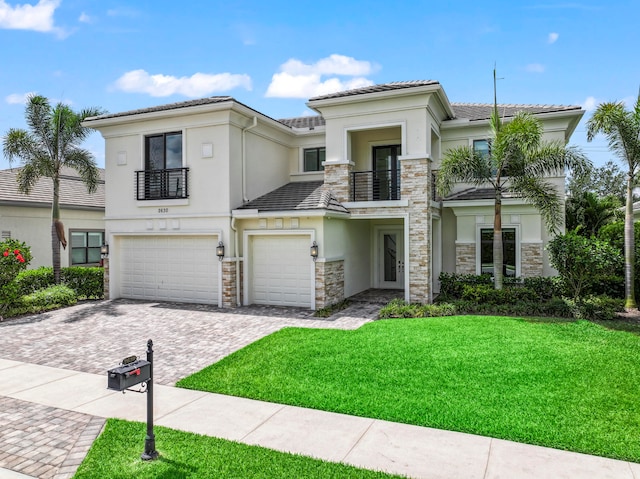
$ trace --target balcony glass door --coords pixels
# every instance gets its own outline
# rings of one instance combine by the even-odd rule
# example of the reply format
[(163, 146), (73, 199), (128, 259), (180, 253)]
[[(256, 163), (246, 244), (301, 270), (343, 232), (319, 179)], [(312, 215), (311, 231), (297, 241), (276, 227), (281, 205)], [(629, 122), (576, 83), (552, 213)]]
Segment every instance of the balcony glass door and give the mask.
[(398, 157), (401, 153), (401, 145), (388, 145), (386, 146), (377, 146), (373, 147), (373, 172), (374, 176), (373, 187), (373, 196), (374, 200), (394, 200), (399, 199), (399, 164)]

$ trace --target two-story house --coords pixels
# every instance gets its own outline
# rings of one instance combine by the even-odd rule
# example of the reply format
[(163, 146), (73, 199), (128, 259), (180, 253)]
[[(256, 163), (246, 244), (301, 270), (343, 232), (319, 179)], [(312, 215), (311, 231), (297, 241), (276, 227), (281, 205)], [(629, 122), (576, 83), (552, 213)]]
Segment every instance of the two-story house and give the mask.
[[(384, 84), (312, 98), (306, 104), (319, 115), (280, 120), (271, 119), (230, 97), (214, 97), (89, 118), (84, 124), (100, 131), (106, 141), (106, 236), (110, 248), (109, 285), (111, 297), (210, 303), (225, 307), (252, 304), (290, 305), (318, 309), (370, 288), (403, 290), (407, 301), (430, 302), (437, 291), (440, 271), (467, 273), (491, 272), (493, 209), (490, 192), (460, 185), (444, 200), (435, 196), (434, 181), (443, 151), (460, 144), (488, 149), (490, 105), (450, 103), (441, 85), (434, 80)], [(506, 274), (528, 276), (553, 274), (543, 250), (548, 238), (540, 214), (518, 197), (503, 200)], [(519, 110), (529, 111), (544, 123), (544, 138), (568, 141), (584, 112), (577, 106), (502, 105), (499, 109), (506, 121)], [(564, 187), (564, 176), (550, 179), (561, 191)]]

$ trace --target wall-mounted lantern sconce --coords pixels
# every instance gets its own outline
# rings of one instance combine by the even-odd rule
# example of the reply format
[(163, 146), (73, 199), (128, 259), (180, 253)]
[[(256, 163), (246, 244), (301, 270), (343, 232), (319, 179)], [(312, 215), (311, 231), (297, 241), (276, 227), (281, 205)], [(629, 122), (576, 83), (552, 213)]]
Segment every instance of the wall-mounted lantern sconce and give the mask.
[(310, 254), (313, 259), (314, 263), (317, 259), (319, 254), (319, 248), (315, 240), (313, 242), (310, 248)]
[(221, 240), (218, 244), (218, 245), (216, 248), (216, 255), (217, 255), (219, 260), (222, 261), (225, 253), (225, 249), (224, 245), (222, 241)]
[(109, 252), (109, 245), (107, 244), (103, 244), (101, 247), (100, 251), (101, 255), (101, 258), (104, 259), (108, 258)]

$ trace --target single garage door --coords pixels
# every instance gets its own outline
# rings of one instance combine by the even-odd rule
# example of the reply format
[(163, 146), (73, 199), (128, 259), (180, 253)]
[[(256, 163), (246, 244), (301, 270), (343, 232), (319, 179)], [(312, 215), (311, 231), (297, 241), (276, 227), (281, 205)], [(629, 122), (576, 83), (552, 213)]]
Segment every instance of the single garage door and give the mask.
[(121, 298), (141, 299), (157, 301), (170, 301), (218, 304), (218, 272), (219, 262), (215, 253), (217, 242), (217, 236), (133, 236), (120, 238)]
[(312, 261), (309, 254), (310, 236), (295, 235), (257, 236), (252, 236), (251, 255), (251, 299), (253, 303), (270, 305), (311, 307), (312, 271)]

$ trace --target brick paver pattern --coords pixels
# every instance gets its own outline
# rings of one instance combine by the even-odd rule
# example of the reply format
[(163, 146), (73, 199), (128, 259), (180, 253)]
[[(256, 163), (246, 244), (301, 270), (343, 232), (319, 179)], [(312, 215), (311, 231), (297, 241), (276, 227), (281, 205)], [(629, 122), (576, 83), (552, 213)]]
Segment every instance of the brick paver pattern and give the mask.
[[(304, 309), (255, 306), (224, 310), (210, 306), (174, 303), (154, 303), (120, 299), (109, 301), (90, 302), (59, 310), (0, 322), (0, 358), (78, 371), (105, 375), (105, 389), (107, 381), (106, 371), (131, 354), (145, 358), (147, 340), (152, 338), (154, 345), (154, 381), (158, 384), (173, 385), (179, 379), (195, 372), (263, 337), (285, 327), (295, 327), (355, 329), (377, 317), (380, 303), (355, 303), (328, 319), (315, 318), (312, 312)], [(70, 479), (104, 425), (104, 419), (4, 397), (0, 386), (0, 467), (43, 479)]]

